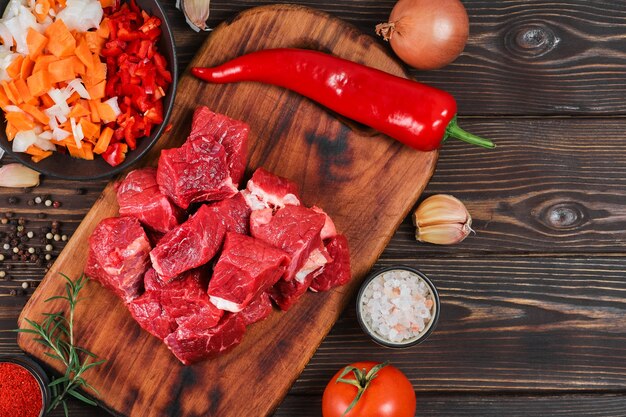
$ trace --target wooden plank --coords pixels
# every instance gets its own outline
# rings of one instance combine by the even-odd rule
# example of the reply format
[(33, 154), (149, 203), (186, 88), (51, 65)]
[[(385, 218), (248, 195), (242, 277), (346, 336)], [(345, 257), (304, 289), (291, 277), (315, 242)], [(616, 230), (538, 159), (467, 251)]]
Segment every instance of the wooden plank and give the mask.
[[(331, 215), (338, 229), (347, 235), (351, 246), (354, 281), (349, 285), (326, 294), (308, 294), (286, 314), (273, 314), (269, 319), (250, 328), (241, 345), (228, 354), (190, 367), (183, 367), (167, 350), (164, 344), (140, 330), (120, 301), (95, 283), (89, 283), (84, 292), (90, 303), (79, 304), (77, 313), (81, 318), (79, 343), (109, 361), (86, 378), (100, 391), (106, 406), (125, 415), (142, 416), (212, 415), (219, 416), (266, 415), (276, 407), (339, 315), (360, 280), (375, 261), (412, 204), (418, 197), (433, 171), (437, 153), (416, 152), (385, 137), (369, 136), (348, 128), (325, 110), (299, 96), (274, 87), (248, 83), (220, 86), (203, 83), (186, 74), (182, 78), (172, 119), (173, 126), (145, 161), (155, 164), (161, 148), (180, 145), (189, 133), (192, 112), (201, 103), (251, 125), (248, 174), (261, 165), (300, 184), (304, 203), (320, 205)], [(195, 65), (212, 65), (248, 51), (270, 47), (312, 45), (399, 75), (404, 73), (371, 39), (343, 22), (311, 9), (286, 6), (275, 6), (250, 11), (214, 32), (194, 61)], [(20, 317), (38, 318), (42, 312), (61, 307), (56, 301), (44, 305), (43, 300), (63, 291), (63, 281), (54, 277), (58, 270), (73, 276), (81, 273), (86, 258), (88, 237), (100, 219), (116, 214), (115, 189), (111, 182), (89, 213)], [(21, 347), (53, 366), (59, 366), (45, 357), (40, 346), (27, 337), (18, 338)], [(281, 378), (268, 381), (265, 376), (273, 369), (282, 369)], [(380, 200), (385, 201), (384, 210), (377, 205)], [(405, 181), (408, 176), (416, 181), (410, 184)], [(266, 36), (269, 30), (276, 36)]]
[(418, 268), (431, 278), (439, 290), (442, 303), (440, 320), (436, 329), (426, 342), (413, 348), (392, 351), (374, 344), (361, 330), (356, 320), (355, 307), (352, 301), (292, 388), (292, 393), (321, 393), (326, 383), (337, 370), (349, 363), (361, 360), (390, 360), (408, 376), (417, 391), (470, 391), (474, 393), (492, 391), (522, 391), (533, 392), (558, 390), (581, 391), (587, 390), (626, 391), (626, 272), (624, 268), (626, 257), (586, 257), (492, 256), (463, 258), (425, 257), (400, 258), (384, 256), (376, 267), (403, 264)]
[(462, 121), (464, 128), (492, 139), (499, 145), (493, 153), (454, 142), (446, 143), (441, 151), (436, 172), (424, 193), (424, 198), (432, 194), (443, 193), (455, 195), (465, 203), (474, 219), (473, 226), (476, 232), (459, 245), (446, 247), (415, 243), (412, 238), (415, 229), (407, 218), (398, 231), (399, 239), (393, 239), (387, 250), (399, 257), (421, 256), (425, 253), (433, 254), (458, 255), (470, 253), (608, 253), (623, 254), (626, 247), (626, 166), (624, 159), (626, 152), (626, 120), (554, 119), (479, 119), (467, 119)]
[[(470, 19), (470, 37), (464, 53), (452, 64), (441, 70), (424, 72), (411, 71), (411, 75), (422, 81), (447, 90), (458, 99), (460, 115), (613, 115), (626, 113), (626, 74), (623, 70), (626, 60), (626, 51), (621, 45), (626, 32), (626, 3), (608, 0), (568, 0), (556, 2), (547, 2), (539, 0), (505, 0), (497, 2), (486, 0), (464, 0)], [(363, 32), (374, 36), (374, 26), (387, 18), (396, 0), (382, 0), (375, 2), (352, 1), (334, 2), (310, 0), (300, 0), (294, 2), (323, 10), (358, 26)], [(204, 37), (187, 31), (179, 11), (174, 9), (174, 2), (167, 2), (170, 19), (178, 30), (177, 45), (181, 61), (190, 60)], [(212, 0), (210, 24), (214, 26), (240, 11), (263, 4), (271, 4), (274, 0)], [(383, 41), (379, 40), (379, 44), (387, 48)]]
[[(530, 415), (555, 416), (584, 416), (621, 417), (626, 415), (626, 398), (625, 394), (601, 395), (567, 395), (545, 396), (513, 396), (491, 395), (487, 396), (443, 395), (418, 394), (417, 401), (416, 417), (443, 416), (519, 417), (525, 417)], [(288, 395), (273, 417), (321, 417), (321, 396), (297, 395)]]

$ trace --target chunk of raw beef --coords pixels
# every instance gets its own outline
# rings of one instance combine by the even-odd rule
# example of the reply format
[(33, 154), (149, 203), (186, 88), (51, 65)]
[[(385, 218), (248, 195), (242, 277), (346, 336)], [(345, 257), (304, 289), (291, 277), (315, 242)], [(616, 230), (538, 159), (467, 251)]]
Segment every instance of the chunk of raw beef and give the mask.
[(89, 252), (85, 272), (87, 276), (100, 282), (104, 287), (108, 288), (125, 301), (129, 302), (140, 294), (143, 286), (143, 276), (149, 265), (150, 243), (139, 221), (133, 217), (118, 217), (103, 219), (93, 232), (89, 239)]
[(149, 253), (153, 267), (161, 278), (166, 282), (188, 270), (204, 265), (213, 257), (220, 248), (226, 229), (224, 225), (207, 205), (202, 205), (200, 209), (185, 222), (166, 234), (159, 242), (157, 246)]
[(237, 193), (235, 196), (210, 205), (209, 208), (214, 214), (224, 225), (226, 229), (226, 232), (233, 232), (243, 234), (249, 234), (249, 220), (251, 211), (244, 198), (241, 193)]
[(323, 228), (320, 234), (322, 240), (329, 239), (337, 235), (337, 232), (333, 220), (327, 214), (324, 210), (316, 206), (312, 206), (311, 209), (315, 211), (324, 215), (325, 217), (325, 223)]
[(269, 209), (261, 210), (252, 212), (250, 221), (251, 235), (287, 252), (291, 257), (291, 262), (288, 267), (283, 278), (286, 282), (293, 280), (298, 272), (307, 261), (312, 251), (322, 245), (320, 234), (326, 222), (326, 216), (306, 207), (287, 205), (272, 216)]
[(251, 209), (256, 210), (267, 208), (276, 209), (281, 208), (287, 205), (299, 205), (301, 204), (297, 185), (292, 181), (269, 172), (262, 168), (258, 168), (253, 174), (251, 179), (248, 182), (246, 188), (242, 193)]
[(202, 316), (197, 315), (190, 318), (183, 323), (172, 333), (165, 338), (164, 342), (176, 357), (185, 365), (189, 365), (197, 362), (220, 354), (239, 344), (245, 332), (245, 325), (244, 318), (238, 314), (226, 313), (217, 325), (212, 325), (206, 322)]
[(293, 280), (289, 281), (279, 280), (268, 292), (271, 298), (281, 310), (286, 311), (291, 308), (300, 297), (305, 294), (316, 274), (317, 271), (311, 273), (305, 277), (303, 281)]
[(202, 316), (209, 324), (216, 325), (224, 313), (210, 303), (206, 291), (205, 273), (198, 269), (187, 272), (168, 283), (164, 283), (153, 269), (149, 269), (144, 278), (146, 292), (127, 305), (131, 314), (144, 330), (163, 340), (169, 334), (176, 330), (179, 324), (196, 315)]
[(171, 202), (160, 190), (156, 180), (157, 169), (153, 168), (145, 168), (137, 170), (131, 171), (122, 182), (119, 187), (117, 193), (117, 199), (120, 207), (118, 212), (122, 216), (129, 216), (136, 217), (145, 226), (157, 232), (165, 233), (177, 226), (184, 217), (183, 211)]
[(226, 151), (222, 145), (211, 138), (202, 136), (192, 140), (188, 140), (179, 148), (163, 150), (159, 160), (157, 172), (157, 182), (162, 193), (169, 197), (180, 207), (187, 209), (191, 203), (197, 202), (216, 201), (233, 196), (238, 192), (236, 185), (231, 177), (227, 166)]
[(247, 159), (247, 146), (249, 127), (246, 123), (228, 117), (224, 115), (215, 113), (205, 106), (201, 106), (196, 109), (193, 116), (191, 133), (189, 137), (189, 140), (204, 136), (209, 137), (222, 144), (226, 151), (226, 158), (230, 175), (234, 184), (239, 184), (244, 173)]
[(239, 312), (279, 280), (289, 262), (289, 256), (283, 251), (255, 238), (235, 233), (227, 233), (221, 256), (214, 268), (213, 275), (209, 284), (208, 293), (211, 302), (220, 309), (232, 312)]
[(349, 282), (351, 278), (350, 257), (348, 242), (344, 235), (337, 235), (326, 242), (326, 249), (333, 260), (325, 266), (319, 275), (314, 278), (311, 284), (311, 290), (316, 291), (326, 291), (334, 287), (343, 285)]
[(249, 304), (239, 313), (243, 318), (246, 326), (265, 319), (269, 316), (273, 309), (269, 294), (265, 292), (258, 297)]

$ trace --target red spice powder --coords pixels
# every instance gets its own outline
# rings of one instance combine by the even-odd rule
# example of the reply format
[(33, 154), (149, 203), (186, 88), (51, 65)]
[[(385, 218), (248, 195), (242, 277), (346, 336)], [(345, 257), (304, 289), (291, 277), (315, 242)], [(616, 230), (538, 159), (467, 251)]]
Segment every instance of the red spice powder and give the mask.
[(0, 416), (5, 417), (39, 417), (43, 405), (41, 389), (37, 381), (30, 372), (21, 366), (13, 363), (0, 363)]

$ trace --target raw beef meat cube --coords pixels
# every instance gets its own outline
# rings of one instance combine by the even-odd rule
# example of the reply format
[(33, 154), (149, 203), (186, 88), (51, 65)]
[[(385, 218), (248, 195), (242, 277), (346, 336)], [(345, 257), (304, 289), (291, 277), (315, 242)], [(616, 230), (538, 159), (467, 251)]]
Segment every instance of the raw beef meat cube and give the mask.
[(288, 205), (300, 205), (299, 194), (297, 185), (292, 181), (269, 172), (262, 168), (258, 168), (253, 174), (246, 187), (242, 192), (248, 204), (252, 210), (258, 210), (266, 208), (278, 209)]
[(251, 237), (235, 233), (227, 233), (222, 253), (215, 267), (208, 289), (208, 294), (211, 301), (215, 306), (223, 310), (234, 312), (239, 312), (251, 302), (276, 283), (284, 272), (290, 258), (284, 251), (271, 246), (264, 242)]
[(249, 304), (239, 313), (243, 318), (246, 326), (265, 319), (269, 316), (273, 309), (271, 301), (268, 293), (264, 292), (258, 297)]
[(282, 311), (286, 311), (307, 291), (317, 272), (313, 272), (306, 276), (302, 282), (296, 280), (286, 281), (281, 279), (268, 291), (270, 296)]
[(142, 278), (149, 265), (150, 243), (139, 221), (133, 217), (117, 217), (102, 220), (93, 232), (89, 239), (89, 251), (85, 274), (101, 283), (104, 287), (108, 288), (125, 301), (129, 302), (140, 294), (143, 284)]
[(348, 242), (344, 235), (337, 235), (329, 240), (325, 247), (333, 260), (324, 267), (320, 274), (316, 276), (311, 284), (311, 290), (316, 291), (326, 291), (334, 287), (344, 285), (351, 279), (350, 256)]
[(317, 272), (316, 275), (321, 273), (321, 269), (328, 263), (332, 261), (331, 257), (328, 253), (325, 247), (321, 244), (319, 248), (314, 249), (310, 254), (303, 266), (297, 272), (293, 280), (300, 282), (304, 282), (307, 276), (312, 273)]
[(251, 211), (244, 198), (241, 193), (237, 193), (235, 196), (210, 205), (209, 208), (224, 225), (226, 229), (226, 232), (233, 232), (243, 234), (249, 234), (249, 220)]
[(316, 206), (312, 206), (311, 209), (315, 211), (324, 215), (325, 217), (325, 223), (323, 228), (320, 234), (322, 240), (329, 239), (337, 235), (337, 232), (333, 220), (320, 208)]
[(238, 190), (229, 173), (226, 158), (226, 153), (224, 147), (213, 139), (205, 137), (198, 137), (192, 141), (188, 140), (179, 148), (163, 150), (159, 160), (157, 172), (157, 182), (162, 193), (169, 197), (180, 207), (187, 209), (192, 202), (218, 201), (235, 195)]
[(117, 199), (120, 207), (118, 212), (122, 216), (130, 216), (138, 218), (143, 225), (157, 232), (165, 233), (177, 226), (184, 217), (184, 213), (176, 206), (164, 195), (160, 191), (159, 187), (156, 181), (156, 174), (157, 172), (155, 168), (146, 168), (132, 171), (131, 171), (120, 185), (117, 192)]
[(225, 225), (215, 217), (209, 206), (203, 204), (198, 211), (185, 222), (166, 234), (159, 242), (157, 246), (149, 253), (153, 267), (164, 281), (168, 281), (186, 271), (200, 266), (207, 263), (216, 253), (220, 248), (225, 232)]
[(210, 325), (199, 315), (193, 316), (180, 325), (177, 330), (166, 337), (163, 341), (173, 353), (183, 364), (189, 365), (207, 358), (213, 357), (224, 352), (240, 343), (245, 332), (245, 325), (244, 318), (238, 314), (226, 313), (217, 325)]
[(287, 205), (271, 216), (268, 209), (255, 211), (251, 214), (250, 229), (253, 236), (287, 252), (291, 257), (291, 261), (283, 278), (287, 281), (291, 281), (307, 261), (312, 251), (322, 245), (320, 234), (326, 222), (326, 216), (306, 207)]
[(131, 314), (142, 328), (159, 338), (163, 339), (178, 328), (178, 324), (195, 315), (201, 315), (209, 324), (216, 325), (223, 314), (223, 312), (215, 307), (210, 303), (206, 294), (206, 286), (202, 271), (197, 269), (187, 272), (168, 283), (162, 282), (154, 270), (150, 268), (144, 277), (145, 293), (127, 305)]
[(193, 116), (191, 133), (188, 140), (195, 140), (195, 138), (204, 136), (209, 137), (222, 144), (226, 151), (226, 158), (230, 175), (234, 184), (239, 184), (244, 173), (247, 160), (247, 143), (249, 130), (249, 126), (245, 123), (211, 111), (208, 107), (204, 106), (197, 108)]

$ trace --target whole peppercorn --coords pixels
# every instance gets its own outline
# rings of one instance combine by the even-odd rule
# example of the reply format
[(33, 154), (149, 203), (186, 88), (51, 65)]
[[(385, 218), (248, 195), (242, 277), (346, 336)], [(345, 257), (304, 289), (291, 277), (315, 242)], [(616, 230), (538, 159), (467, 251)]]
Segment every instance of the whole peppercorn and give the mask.
[(35, 203), (34, 199), (30, 199), (27, 201), (27, 205), (30, 206), (34, 206), (35, 204)]
[(6, 272), (1, 270), (0, 271), (0, 279), (4, 279), (6, 276)]
[(53, 203), (52, 200), (46, 199), (48, 200), (45, 200), (44, 204), (47, 208), (48, 207), (52, 206)]
[(53, 207), (56, 208), (60, 208), (61, 206), (61, 202), (57, 201), (54, 201), (52, 204)]
[(5, 214), (5, 217), (1, 218), (0, 221), (1, 224), (6, 225), (9, 221), (9, 220), (6, 216)]
[(26, 222), (26, 220), (22, 217), (21, 216), (18, 220), (18, 225), (22, 225), (23, 226)]
[(54, 222), (53, 220), (51, 224), (52, 228), (56, 228), (58, 229), (61, 225), (61, 223), (60, 222), (55, 220)]
[(14, 253), (11, 258), (14, 261), (19, 261), (20, 258), (19, 255)]
[(41, 204), (41, 203), (43, 200), (41, 196), (36, 196), (34, 200), (36, 204)]
[(17, 204), (19, 203), (19, 199), (18, 198), (14, 196), (9, 196), (7, 200), (9, 204)]

